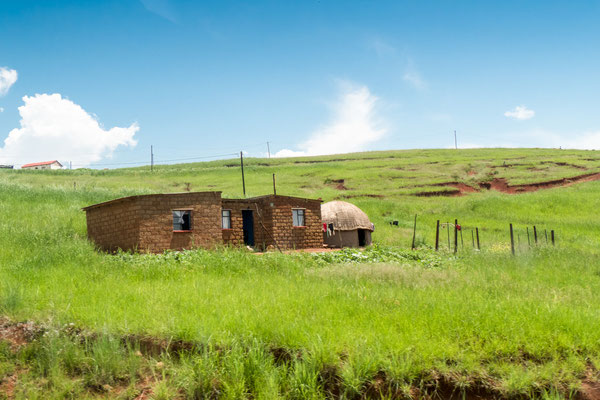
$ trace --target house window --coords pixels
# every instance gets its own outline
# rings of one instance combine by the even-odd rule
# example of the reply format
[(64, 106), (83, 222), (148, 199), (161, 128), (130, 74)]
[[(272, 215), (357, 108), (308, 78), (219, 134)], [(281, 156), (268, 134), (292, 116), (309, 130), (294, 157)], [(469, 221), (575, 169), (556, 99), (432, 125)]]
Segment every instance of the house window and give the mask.
[(292, 209), (293, 221), (293, 226), (298, 227), (306, 226), (305, 225), (305, 210), (303, 209)]
[(231, 229), (231, 210), (222, 210), (222, 229)]
[(191, 231), (191, 211), (187, 210), (173, 210), (173, 231)]

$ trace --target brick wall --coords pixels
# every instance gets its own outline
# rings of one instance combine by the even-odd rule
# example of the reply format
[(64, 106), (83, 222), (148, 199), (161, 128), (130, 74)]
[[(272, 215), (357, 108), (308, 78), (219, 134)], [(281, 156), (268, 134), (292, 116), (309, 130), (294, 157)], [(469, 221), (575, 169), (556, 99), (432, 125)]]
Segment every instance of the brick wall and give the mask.
[(135, 202), (135, 198), (126, 198), (119, 201), (104, 205), (101, 207), (91, 208), (86, 210), (87, 229), (88, 237), (91, 240), (100, 248), (106, 251), (115, 251), (119, 249), (128, 250), (132, 250), (136, 248), (138, 243), (139, 223), (137, 215), (133, 209)]
[[(196, 247), (202, 247), (209, 248), (221, 243), (221, 192), (203, 192), (198, 193), (164, 194), (134, 196), (92, 206), (86, 208), (88, 236), (97, 246), (106, 251), (127, 250), (136, 250), (150, 252), (161, 252), (167, 249), (181, 250)], [(192, 229), (188, 232), (173, 232), (172, 210), (192, 210)]]
[[(160, 252), (166, 249), (183, 250), (197, 247), (210, 248), (221, 243), (221, 197), (220, 192), (203, 192), (199, 193), (164, 194), (160, 195), (140, 196), (134, 207), (139, 216), (140, 231), (139, 236), (139, 250), (151, 252)], [(172, 210), (191, 210), (191, 230), (184, 232), (174, 232)]]
[[(243, 245), (243, 229), (242, 210), (249, 209), (253, 211), (254, 223), (255, 247), (263, 249), (269, 246), (278, 246), (283, 249), (321, 248), (323, 243), (320, 201), (284, 196), (264, 196), (259, 198), (243, 199), (223, 199), (222, 208), (231, 210), (232, 220), (232, 229), (223, 231), (223, 242), (232, 245)], [(305, 227), (293, 227), (292, 208), (300, 208), (305, 209)]]
[[(255, 247), (261, 249), (277, 244), (282, 249), (320, 248), (323, 242), (320, 201), (283, 196), (266, 196), (249, 199), (221, 199), (221, 192), (203, 192), (197, 193), (162, 194), (134, 196), (103, 203), (86, 208), (88, 231), (88, 237), (104, 250), (113, 251), (119, 249), (152, 252), (160, 252), (169, 249), (181, 250), (197, 247), (209, 248), (222, 243), (238, 246), (244, 246), (242, 210), (251, 210), (253, 214)], [(190, 210), (192, 215), (191, 230), (184, 232), (173, 232), (173, 218), (171, 213), (175, 210)], [(293, 227), (292, 208), (301, 208), (305, 210), (305, 227)], [(221, 221), (222, 209), (231, 210), (232, 229), (222, 229)]]
[(267, 235), (261, 225), (261, 220), (264, 224), (264, 213), (260, 206), (257, 208), (258, 203), (250, 199), (222, 199), (222, 210), (231, 210), (231, 229), (222, 229), (222, 240), (224, 244), (235, 246), (244, 246), (243, 233), (243, 227), (242, 210), (251, 210), (253, 214), (253, 221), (254, 239), (255, 247), (262, 249), (267, 247), (270, 243), (267, 239)]
[[(323, 237), (321, 213), (321, 202), (318, 200), (305, 199), (283, 196), (272, 196), (267, 200), (273, 204), (272, 211), (273, 215), (272, 220), (273, 235), (281, 248), (291, 249), (320, 248), (323, 244)], [(305, 210), (305, 227), (293, 227), (292, 208), (301, 208)]]

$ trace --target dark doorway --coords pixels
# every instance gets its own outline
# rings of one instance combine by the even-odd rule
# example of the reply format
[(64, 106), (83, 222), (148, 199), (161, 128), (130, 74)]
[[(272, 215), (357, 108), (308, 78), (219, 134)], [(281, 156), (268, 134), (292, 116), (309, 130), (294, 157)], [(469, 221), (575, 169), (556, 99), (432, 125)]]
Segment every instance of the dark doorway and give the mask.
[(243, 226), (243, 234), (244, 244), (250, 246), (254, 246), (254, 232), (253, 211), (251, 210), (242, 210)]
[(366, 234), (364, 229), (358, 229), (358, 238), (359, 246), (362, 247), (366, 246)]

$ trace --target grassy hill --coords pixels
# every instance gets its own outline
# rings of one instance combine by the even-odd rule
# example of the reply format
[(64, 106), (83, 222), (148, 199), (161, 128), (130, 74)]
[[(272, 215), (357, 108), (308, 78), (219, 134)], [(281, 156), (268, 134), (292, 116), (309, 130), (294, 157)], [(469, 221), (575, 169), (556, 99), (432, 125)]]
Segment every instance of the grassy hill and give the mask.
[[(245, 172), (247, 197), (272, 193), (272, 173), (276, 174), (278, 194), (318, 198), (328, 201), (336, 199), (350, 201), (365, 210), (377, 227), (375, 238), (378, 242), (406, 246), (411, 236), (414, 215), (419, 213), (419, 241), (432, 245), (436, 220), (451, 221), (457, 217), (467, 229), (477, 226), (483, 230), (482, 241), (507, 241), (507, 224), (512, 223), (524, 232), (525, 227), (535, 225), (543, 229), (553, 229), (573, 246), (592, 245), (600, 232), (593, 193), (598, 185), (594, 183), (580, 183), (557, 190), (541, 189), (537, 192), (506, 196), (500, 192), (483, 188), (479, 185), (505, 179), (509, 185), (526, 185), (600, 173), (600, 153), (591, 151), (536, 149), (479, 149), (475, 150), (416, 150), (375, 152), (316, 157), (280, 159), (245, 159)], [(239, 159), (201, 163), (156, 166), (153, 173), (147, 167), (107, 170), (21, 171), (0, 171), (0, 182), (23, 185), (44, 196), (47, 190), (68, 194), (76, 208), (126, 195), (150, 193), (219, 190), (226, 197), (242, 197), (242, 187)], [(462, 197), (451, 197), (458, 194), (457, 183), (468, 185), (471, 190)], [(389, 221), (399, 220), (399, 228), (390, 228)], [(84, 220), (83, 213), (72, 214), (79, 222)]]
[[(361, 254), (352, 251), (314, 256), (303, 254), (257, 256), (241, 250), (224, 249), (160, 255), (102, 254), (86, 240), (84, 205), (138, 193), (222, 190), (225, 197), (241, 197), (241, 176), (238, 160), (174, 165), (111, 170), (34, 171), (0, 170), (0, 314), (11, 318), (0, 331), (0, 339), (22, 331), (13, 322), (30, 319), (47, 332), (44, 336), (28, 335), (16, 348), (0, 347), (0, 393), (18, 397), (134, 397), (144, 392), (158, 398), (327, 398), (393, 398), (425, 396), (555, 397), (594, 393), (600, 359), (600, 270), (597, 247), (600, 236), (599, 195), (600, 156), (599, 152), (531, 149), (390, 151), (292, 159), (245, 159), (246, 184), (248, 197), (272, 192), (272, 173), (277, 175), (277, 194), (352, 201), (364, 210), (376, 225), (374, 241), (380, 245)], [(432, 251), (436, 220), (453, 221), (456, 217), (463, 226), (464, 244), (456, 256), (443, 247), (439, 254)], [(546, 244), (544, 235), (537, 246), (527, 244), (526, 229), (535, 225), (540, 232), (556, 230), (557, 246)], [(518, 241), (517, 256), (511, 256), (507, 224), (514, 223)], [(480, 229), (482, 252), (472, 250), (470, 231)], [(416, 251), (409, 251), (414, 215), (418, 214)], [(173, 342), (182, 353), (169, 352), (166, 344)]]

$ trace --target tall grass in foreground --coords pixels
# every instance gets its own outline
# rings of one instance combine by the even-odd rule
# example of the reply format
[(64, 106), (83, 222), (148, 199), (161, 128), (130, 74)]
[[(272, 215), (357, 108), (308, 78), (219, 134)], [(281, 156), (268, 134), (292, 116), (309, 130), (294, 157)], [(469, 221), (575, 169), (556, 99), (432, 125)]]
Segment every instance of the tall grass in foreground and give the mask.
[[(60, 265), (28, 264), (3, 269), (0, 310), (18, 319), (32, 318), (52, 324), (71, 323), (111, 335), (139, 334), (188, 340), (212, 348), (258, 347), (262, 352), (276, 347), (302, 356), (302, 363), (294, 373), (297, 379), (310, 381), (326, 365), (335, 366), (336, 374), (357, 390), (383, 370), (387, 381), (399, 387), (417, 386), (433, 373), (460, 379), (466, 387), (483, 384), (500, 393), (523, 394), (542, 388), (564, 391), (574, 390), (590, 365), (596, 369), (600, 352), (600, 333), (597, 328), (600, 299), (600, 266), (595, 258), (578, 251), (539, 250), (515, 259), (505, 254), (466, 254), (456, 258), (427, 252), (401, 254), (391, 263), (332, 263), (324, 256), (267, 254), (259, 257), (242, 251), (224, 249), (218, 252), (202, 251), (160, 256), (129, 255), (111, 256), (81, 254)], [(320, 367), (306, 370), (314, 358)], [(20, 300), (15, 302), (11, 293), (17, 292)]]

